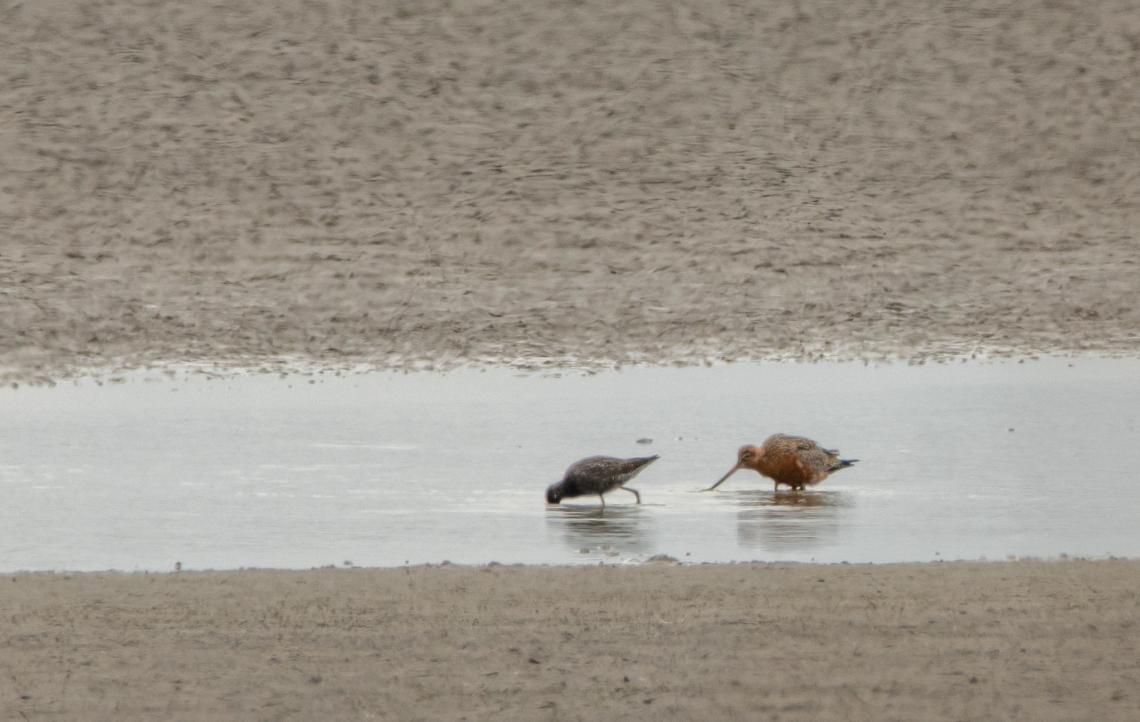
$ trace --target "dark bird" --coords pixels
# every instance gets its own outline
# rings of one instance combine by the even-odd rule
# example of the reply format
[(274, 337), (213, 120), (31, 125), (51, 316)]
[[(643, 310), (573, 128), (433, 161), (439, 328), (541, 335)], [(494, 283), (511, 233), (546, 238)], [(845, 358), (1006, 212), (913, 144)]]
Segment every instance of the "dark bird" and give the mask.
[(716, 488), (738, 470), (746, 468), (754, 470), (774, 481), (774, 490), (778, 490), (780, 484), (788, 485), (793, 489), (800, 489), (820, 483), (832, 473), (855, 464), (858, 459), (841, 459), (837, 450), (824, 449), (814, 441), (803, 437), (780, 434), (774, 434), (766, 439), (760, 446), (748, 445), (739, 448), (737, 464), (717, 482), (703, 491), (710, 491)]
[(558, 504), (562, 499), (586, 495), (597, 494), (601, 501), (603, 511), (605, 507), (604, 494), (618, 487), (636, 496), (637, 504), (641, 503), (639, 492), (624, 485), (648, 465), (660, 457), (656, 455), (652, 456), (624, 459), (605, 456), (592, 456), (576, 462), (567, 469), (562, 480), (548, 487), (546, 491), (546, 499), (548, 504)]

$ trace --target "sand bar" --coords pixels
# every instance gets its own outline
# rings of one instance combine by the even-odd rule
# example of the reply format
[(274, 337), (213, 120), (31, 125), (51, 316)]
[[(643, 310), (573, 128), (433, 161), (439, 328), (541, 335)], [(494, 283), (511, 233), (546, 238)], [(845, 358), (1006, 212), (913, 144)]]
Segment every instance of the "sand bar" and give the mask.
[(0, 695), (6, 702), (5, 719), (244, 719), (555, 720), (598, 719), (963, 720), (1135, 720), (1140, 712), (1140, 562), (1073, 561), (908, 565), (721, 565), (684, 567), (660, 562), (634, 568), (448, 567), (287, 572), (215, 572), (148, 575), (97, 574), (4, 576)]

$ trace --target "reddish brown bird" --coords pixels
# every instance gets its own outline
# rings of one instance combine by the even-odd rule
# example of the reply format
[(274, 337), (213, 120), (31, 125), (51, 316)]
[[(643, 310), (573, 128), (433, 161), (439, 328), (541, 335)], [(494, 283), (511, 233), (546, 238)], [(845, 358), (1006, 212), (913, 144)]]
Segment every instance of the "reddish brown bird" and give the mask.
[(820, 483), (832, 473), (855, 464), (858, 459), (841, 459), (837, 450), (824, 449), (816, 442), (807, 438), (782, 434), (774, 434), (766, 439), (759, 447), (748, 445), (741, 447), (738, 453), (738, 462), (729, 472), (705, 491), (710, 491), (716, 488), (738, 470), (746, 468), (754, 470), (774, 481), (774, 490), (778, 490), (780, 484), (788, 485), (793, 489), (800, 489)]

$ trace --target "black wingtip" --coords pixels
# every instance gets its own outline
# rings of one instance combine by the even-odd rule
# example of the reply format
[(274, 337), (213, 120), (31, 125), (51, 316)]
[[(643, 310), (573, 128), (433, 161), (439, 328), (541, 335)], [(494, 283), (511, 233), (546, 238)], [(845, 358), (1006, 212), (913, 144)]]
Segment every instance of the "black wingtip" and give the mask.
[(839, 459), (833, 466), (828, 469), (829, 472), (835, 472), (853, 466), (859, 459)]

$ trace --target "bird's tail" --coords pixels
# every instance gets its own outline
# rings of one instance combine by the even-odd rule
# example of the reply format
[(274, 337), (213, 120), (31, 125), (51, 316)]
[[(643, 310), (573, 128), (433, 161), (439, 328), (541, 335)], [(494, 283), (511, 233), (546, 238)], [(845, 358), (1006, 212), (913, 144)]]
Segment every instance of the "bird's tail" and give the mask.
[(856, 459), (839, 459), (837, 463), (829, 470), (833, 472), (846, 468), (847, 468), (852, 466), (860, 460)]

